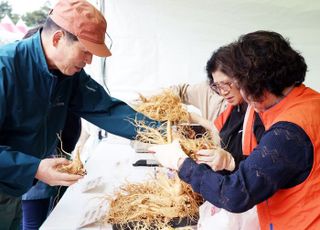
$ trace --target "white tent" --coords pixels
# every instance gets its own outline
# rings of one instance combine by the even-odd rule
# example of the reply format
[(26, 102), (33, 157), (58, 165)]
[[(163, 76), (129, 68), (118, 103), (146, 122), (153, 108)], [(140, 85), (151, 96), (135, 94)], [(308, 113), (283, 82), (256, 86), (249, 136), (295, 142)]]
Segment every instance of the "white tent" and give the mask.
[(24, 34), (20, 31), (8, 16), (7, 14), (1, 21), (0, 24), (0, 44), (2, 44), (10, 42), (21, 39), (22, 38)]
[(28, 27), (24, 22), (22, 19), (18, 19), (20, 20), (16, 23), (16, 27), (22, 34), (26, 34), (29, 28)]
[(112, 94), (121, 98), (131, 97), (138, 91), (150, 90), (182, 82), (196, 83), (205, 80), (205, 65), (212, 52), (219, 47), (235, 40), (242, 34), (258, 30), (272, 30), (280, 33), (285, 37), (289, 38), (294, 48), (300, 51), (305, 58), (308, 65), (308, 71), (305, 83), (320, 91), (320, 82), (319, 78), (320, 68), (320, 28), (318, 24), (320, 20), (320, 1), (312, 0), (301, 1), (297, 0), (288, 1), (282, 0), (275, 1), (267, 0), (245, 0), (241, 1), (233, 0), (110, 0), (94, 1), (102, 4), (108, 24), (107, 30), (113, 41), (112, 56), (107, 59), (106, 73), (108, 86)]

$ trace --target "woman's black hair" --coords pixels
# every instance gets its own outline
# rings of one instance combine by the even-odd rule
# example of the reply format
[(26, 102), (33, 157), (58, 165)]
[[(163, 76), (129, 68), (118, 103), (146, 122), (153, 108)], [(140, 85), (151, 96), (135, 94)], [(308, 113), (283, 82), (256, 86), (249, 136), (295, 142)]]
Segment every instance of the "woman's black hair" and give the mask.
[(284, 89), (291, 86), (297, 86), (303, 83), (307, 69), (307, 66), (303, 57), (291, 47), (289, 41), (283, 38), (283, 36), (275, 32), (265, 31), (257, 31), (255, 32), (246, 34), (240, 37), (232, 51), (231, 59), (230, 61), (234, 63), (235, 70), (235, 74), (230, 77), (234, 77), (238, 85), (245, 94), (254, 100), (261, 100), (264, 92), (268, 91), (277, 96), (281, 96)]

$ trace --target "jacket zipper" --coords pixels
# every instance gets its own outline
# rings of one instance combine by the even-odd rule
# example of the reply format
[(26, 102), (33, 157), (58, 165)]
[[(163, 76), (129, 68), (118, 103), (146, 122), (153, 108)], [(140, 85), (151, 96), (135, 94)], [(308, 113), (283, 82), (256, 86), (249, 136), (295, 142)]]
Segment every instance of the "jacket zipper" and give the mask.
[(47, 129), (48, 115), (50, 110), (52, 106), (52, 101), (51, 103), (53, 90), (55, 87), (57, 82), (57, 78), (56, 76), (52, 76), (52, 80), (50, 79), (51, 82), (48, 84), (51, 84), (50, 87), (48, 98), (48, 104), (46, 112), (46, 119), (45, 117), (44, 122), (45, 132), (44, 139), (45, 147), (44, 145), (45, 151), (46, 155), (47, 154), (48, 148), (48, 141), (47, 143), (48, 137), (47, 139), (48, 135)]

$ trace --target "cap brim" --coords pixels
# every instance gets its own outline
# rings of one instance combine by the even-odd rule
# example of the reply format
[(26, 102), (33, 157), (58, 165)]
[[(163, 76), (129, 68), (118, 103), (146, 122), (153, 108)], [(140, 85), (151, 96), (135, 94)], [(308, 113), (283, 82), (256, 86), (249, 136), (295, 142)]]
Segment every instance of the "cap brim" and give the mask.
[(99, 44), (95, 43), (79, 38), (78, 39), (86, 48), (86, 49), (94, 55), (101, 57), (107, 57), (112, 55), (110, 51), (105, 44)]

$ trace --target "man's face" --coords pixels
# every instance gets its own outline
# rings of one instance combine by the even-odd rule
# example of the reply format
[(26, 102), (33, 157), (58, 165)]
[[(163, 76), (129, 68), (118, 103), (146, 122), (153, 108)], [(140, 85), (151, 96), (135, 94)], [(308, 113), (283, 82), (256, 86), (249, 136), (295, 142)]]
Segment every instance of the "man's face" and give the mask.
[(55, 65), (62, 73), (68, 76), (73, 76), (76, 72), (80, 72), (82, 68), (84, 68), (86, 64), (91, 64), (92, 60), (92, 54), (88, 51), (86, 49), (79, 41), (73, 41), (69, 40), (66, 36), (62, 36), (59, 40), (59, 44), (56, 46)]

